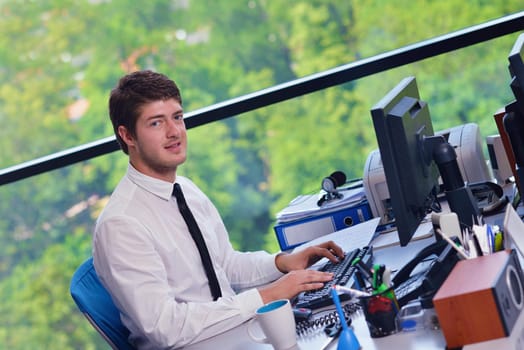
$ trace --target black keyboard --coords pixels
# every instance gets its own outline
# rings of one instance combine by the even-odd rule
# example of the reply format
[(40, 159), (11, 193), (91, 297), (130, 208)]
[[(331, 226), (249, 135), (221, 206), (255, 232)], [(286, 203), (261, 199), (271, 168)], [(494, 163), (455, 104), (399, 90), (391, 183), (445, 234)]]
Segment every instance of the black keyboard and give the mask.
[[(334, 285), (339, 285), (351, 287), (354, 282), (353, 277), (356, 267), (351, 264), (356, 258), (360, 258), (366, 265), (370, 266), (373, 256), (371, 247), (366, 246), (360, 249), (356, 249), (350, 252), (345, 253), (344, 260), (337, 263), (329, 261), (324, 264), (319, 270), (320, 271), (330, 272), (334, 273), (334, 279), (328, 282), (320, 289), (304, 292), (298, 295), (294, 303), (294, 308), (302, 308), (315, 309), (333, 304), (330, 291)], [(346, 294), (340, 294), (340, 301), (348, 300), (350, 296)]]

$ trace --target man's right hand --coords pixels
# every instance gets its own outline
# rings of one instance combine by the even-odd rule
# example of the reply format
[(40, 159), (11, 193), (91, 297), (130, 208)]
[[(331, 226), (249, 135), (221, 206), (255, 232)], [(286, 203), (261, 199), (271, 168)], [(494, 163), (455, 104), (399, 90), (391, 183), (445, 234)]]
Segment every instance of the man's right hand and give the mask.
[(264, 303), (265, 304), (271, 301), (279, 299), (291, 299), (303, 291), (313, 290), (322, 288), (325, 283), (333, 279), (333, 273), (322, 272), (313, 270), (296, 270), (288, 273), (277, 280), (265, 286), (258, 289)]

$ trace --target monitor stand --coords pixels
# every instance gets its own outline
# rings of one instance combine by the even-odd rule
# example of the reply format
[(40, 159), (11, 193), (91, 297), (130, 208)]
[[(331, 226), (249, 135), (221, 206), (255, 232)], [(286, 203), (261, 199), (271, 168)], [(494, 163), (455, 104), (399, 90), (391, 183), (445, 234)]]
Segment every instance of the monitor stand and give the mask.
[(440, 172), (446, 197), (450, 210), (456, 213), (462, 230), (466, 228), (471, 228), (475, 225), (481, 224), (479, 222), (480, 212), (476, 198), (474, 197), (470, 187), (465, 184), (458, 166), (456, 153), (453, 147), (447, 141), (436, 145), (433, 151), (433, 157)]

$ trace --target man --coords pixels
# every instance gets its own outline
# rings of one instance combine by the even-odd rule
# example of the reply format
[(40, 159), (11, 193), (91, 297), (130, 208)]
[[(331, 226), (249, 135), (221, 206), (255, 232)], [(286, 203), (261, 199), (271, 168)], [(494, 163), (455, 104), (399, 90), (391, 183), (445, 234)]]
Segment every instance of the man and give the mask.
[[(303, 291), (320, 288), (323, 283), (332, 279), (331, 274), (304, 269), (323, 257), (336, 261), (343, 256), (342, 249), (331, 242), (306, 249), (298, 253), (272, 255), (266, 252), (237, 252), (231, 246), (226, 229), (214, 205), (190, 180), (176, 174), (177, 169), (186, 159), (186, 133), (180, 92), (175, 83), (164, 75), (149, 71), (139, 71), (123, 77), (112, 91), (109, 101), (109, 112), (116, 137), (122, 149), (129, 157), (129, 169), (116, 188), (96, 224), (93, 241), (93, 254), (96, 271), (121, 313), (121, 319), (131, 332), (130, 340), (140, 349), (176, 348), (205, 339), (239, 325), (252, 317), (257, 308), (270, 301), (283, 298), (291, 298)], [(220, 289), (220, 295), (214, 298), (210, 289), (210, 282), (203, 261), (172, 193), (174, 184), (180, 186), (204, 239)]]

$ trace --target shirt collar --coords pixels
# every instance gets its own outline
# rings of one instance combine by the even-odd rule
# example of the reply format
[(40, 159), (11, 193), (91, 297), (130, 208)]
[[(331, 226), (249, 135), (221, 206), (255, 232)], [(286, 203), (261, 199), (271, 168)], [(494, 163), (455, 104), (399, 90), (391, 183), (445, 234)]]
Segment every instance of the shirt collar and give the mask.
[(127, 173), (128, 178), (134, 183), (141, 188), (163, 199), (168, 200), (171, 198), (174, 184), (169, 182), (157, 179), (146, 175), (136, 170), (129, 162), (128, 166)]

